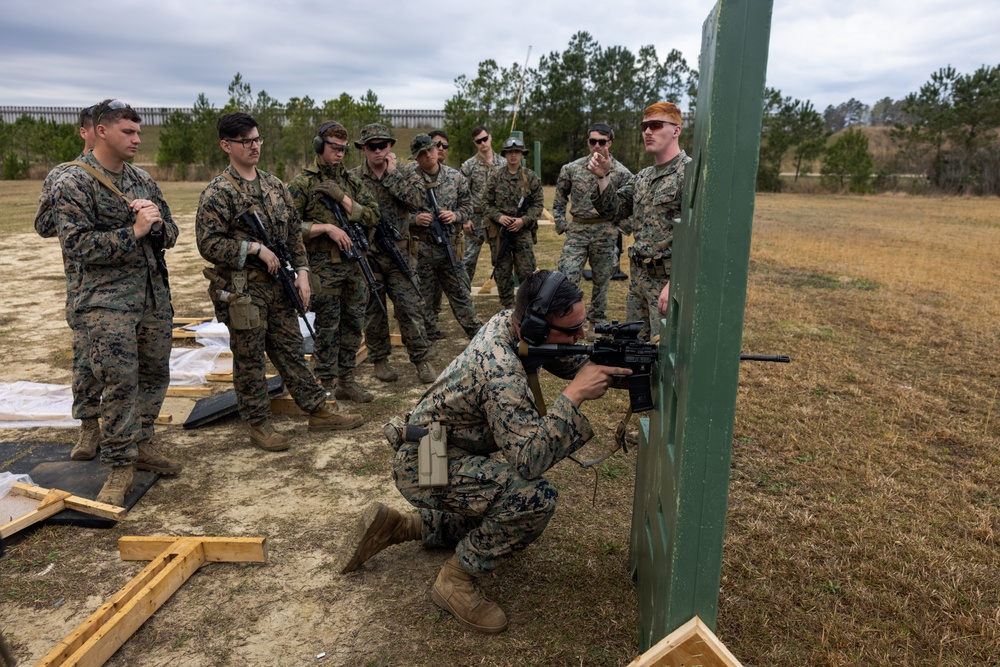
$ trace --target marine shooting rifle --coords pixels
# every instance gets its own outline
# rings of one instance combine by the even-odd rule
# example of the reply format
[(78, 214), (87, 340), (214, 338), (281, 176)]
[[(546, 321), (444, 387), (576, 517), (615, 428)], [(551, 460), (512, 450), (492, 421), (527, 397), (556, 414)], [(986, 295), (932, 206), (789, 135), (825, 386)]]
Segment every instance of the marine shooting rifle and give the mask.
[(278, 238), (271, 240), (257, 212), (255, 207), (251, 207), (238, 214), (237, 219), (250, 229), (256, 240), (273, 252), (276, 256), (280, 265), (277, 273), (272, 276), (280, 285), (285, 296), (305, 323), (307, 330), (315, 341), (316, 335), (306, 316), (306, 308), (294, 283), (295, 270), (292, 265), (292, 259), (285, 240)]
[(432, 212), (432, 219), (428, 228), (432, 243), (437, 246), (444, 248), (450, 265), (460, 283), (464, 282), (464, 267), (457, 260), (450, 237), (454, 230), (454, 225), (445, 225), (441, 219), (441, 212), (433, 188), (427, 188), (428, 199)]
[[(332, 212), (338, 224), (347, 234), (351, 241), (352, 247), (342, 253), (347, 259), (357, 262), (362, 272), (365, 281), (371, 294), (377, 293), (383, 286), (376, 280), (364, 253), (370, 249), (370, 244), (365, 230), (356, 222), (350, 222), (345, 219), (341, 204), (322, 192), (317, 192), (317, 196), (323, 205)], [(375, 298), (374, 300), (385, 315), (388, 315), (382, 299)]]

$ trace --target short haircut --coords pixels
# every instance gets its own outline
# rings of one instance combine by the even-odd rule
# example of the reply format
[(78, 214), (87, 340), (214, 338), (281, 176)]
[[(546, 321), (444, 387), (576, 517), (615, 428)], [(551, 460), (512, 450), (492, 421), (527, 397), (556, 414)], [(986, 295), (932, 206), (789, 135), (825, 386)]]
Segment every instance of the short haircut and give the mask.
[(95, 119), (93, 113), (95, 106), (89, 106), (81, 109), (79, 116), (79, 127), (84, 128), (88, 128), (93, 127)]
[[(583, 291), (577, 286), (567, 279), (559, 284), (550, 302), (548, 311), (543, 314), (548, 321), (566, 315), (571, 312), (575, 305), (583, 300)], [(528, 276), (520, 285), (517, 291), (513, 316), (515, 321), (520, 325), (532, 301), (536, 298), (548, 276), (554, 272), (547, 270), (540, 270)]]
[(670, 120), (678, 125), (682, 125), (682, 118), (680, 110), (675, 104), (668, 102), (658, 102), (647, 107), (643, 112), (644, 118), (656, 114), (666, 115)]
[(444, 139), (445, 141), (449, 141), (449, 138), (445, 131), (438, 129), (430, 131), (429, 135), (431, 138), (440, 137)]
[(478, 125), (473, 127), (471, 131), (471, 139), (477, 137), (481, 132), (485, 132), (489, 134), (488, 128), (484, 125)]
[(220, 140), (231, 139), (235, 139), (246, 136), (252, 129), (260, 127), (258, 123), (251, 115), (241, 112), (226, 113), (218, 119), (217, 124), (218, 135)]
[[(141, 118), (133, 108), (119, 100), (109, 98), (94, 106), (91, 113), (94, 116), (93, 125), (101, 124), (107, 126), (118, 122), (124, 119), (132, 122), (141, 123)], [(114, 103), (117, 108), (110, 108)]]
[(334, 137), (346, 142), (348, 139), (348, 133), (345, 127), (337, 121), (329, 120), (322, 122), (319, 126), (317, 132), (322, 131), (322, 137), (327, 138)]
[(591, 132), (596, 132), (612, 140), (614, 139), (614, 131), (607, 123), (597, 122), (590, 125), (588, 129), (588, 137)]

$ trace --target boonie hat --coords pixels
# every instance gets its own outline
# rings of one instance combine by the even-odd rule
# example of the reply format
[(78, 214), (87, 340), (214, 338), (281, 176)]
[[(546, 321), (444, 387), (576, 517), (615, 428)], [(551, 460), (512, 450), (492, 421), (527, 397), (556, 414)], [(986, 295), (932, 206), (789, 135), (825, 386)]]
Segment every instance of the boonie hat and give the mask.
[(393, 146), (396, 142), (391, 133), (385, 125), (378, 123), (372, 123), (363, 127), (360, 134), (360, 139), (354, 142), (356, 148), (361, 149), (368, 142), (373, 140), (382, 139), (389, 140)]
[(416, 158), (420, 153), (433, 147), (436, 145), (436, 141), (427, 134), (425, 133), (419, 133), (411, 141), (410, 145), (411, 153), (411, 157)]

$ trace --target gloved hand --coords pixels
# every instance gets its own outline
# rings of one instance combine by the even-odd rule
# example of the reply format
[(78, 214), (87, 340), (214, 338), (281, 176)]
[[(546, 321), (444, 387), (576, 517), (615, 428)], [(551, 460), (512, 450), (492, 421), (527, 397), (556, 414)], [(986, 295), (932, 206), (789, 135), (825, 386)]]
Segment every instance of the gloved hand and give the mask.
[(320, 183), (316, 186), (315, 191), (326, 195), (339, 204), (344, 200), (345, 193), (337, 183), (331, 180), (327, 180)]

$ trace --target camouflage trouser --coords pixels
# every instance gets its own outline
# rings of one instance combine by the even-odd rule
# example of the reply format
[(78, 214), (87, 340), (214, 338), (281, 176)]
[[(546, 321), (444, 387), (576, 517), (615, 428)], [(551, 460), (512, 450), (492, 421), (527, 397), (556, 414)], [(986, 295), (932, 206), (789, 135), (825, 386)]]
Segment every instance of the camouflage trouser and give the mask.
[[(373, 253), (368, 256), (375, 277), (385, 287), (369, 299), (366, 316), (365, 335), (366, 344), (373, 362), (387, 359), (391, 354), (390, 332), (388, 318), (377, 305), (379, 301), (385, 306), (387, 294), (392, 301), (394, 315), (411, 362), (416, 365), (425, 360), (429, 354), (430, 344), (424, 329), (422, 300), (419, 292), (389, 258), (381, 254)], [(410, 263), (411, 270), (416, 277), (415, 267), (408, 253), (404, 252), (404, 256)]]
[(322, 291), (312, 298), (312, 310), (316, 313), (315, 324), (316, 338), (313, 351), (313, 364), (316, 377), (322, 382), (351, 374), (356, 366), (356, 355), (360, 347), (369, 293), (360, 268), (355, 261), (335, 262), (318, 258), (316, 253), (310, 253), (310, 267), (322, 283)]
[(519, 282), (523, 282), (532, 273), (536, 270), (536, 263), (533, 248), (533, 239), (530, 231), (523, 230), (514, 236), (510, 245), (511, 252), (506, 253), (501, 259), (497, 257), (500, 244), (499, 236), (491, 239), (491, 258), (496, 269), (495, 278), (500, 301), (503, 308), (512, 308), (514, 304), (515, 289), (514, 274), (515, 270)]
[(80, 317), (76, 313), (71, 314), (68, 306), (67, 311), (67, 319), (72, 331), (72, 391), (73, 395), (72, 416), (76, 419), (88, 419), (100, 417), (101, 412), (101, 397), (104, 387), (97, 379), (92, 371), (89, 356), (88, 329)]
[(464, 569), (471, 573), (481, 573), (493, 570), (502, 556), (524, 549), (541, 535), (555, 511), (558, 493), (552, 484), (543, 478), (526, 480), (504, 461), (490, 457), (473, 455), (454, 447), (449, 447), (449, 486), (436, 488), (420, 488), (418, 484), (417, 443), (404, 443), (393, 460), (393, 476), (397, 488), (410, 503), (419, 508), (423, 526), (423, 544), (428, 547), (453, 547)]
[(587, 313), (587, 320), (592, 323), (607, 322), (607, 302), (609, 285), (618, 263), (617, 240), (620, 233), (611, 223), (603, 222), (590, 224), (571, 222), (566, 230), (566, 237), (558, 263), (558, 270), (566, 275), (573, 284), (579, 285), (584, 267), (588, 260), (592, 269), (592, 294), (590, 307)]
[(147, 294), (144, 310), (140, 312), (125, 312), (96, 307), (78, 314), (86, 330), (90, 367), (96, 378), (104, 387), (101, 403), (101, 462), (106, 465), (130, 465), (138, 458), (137, 443), (153, 438), (155, 421), (165, 396), (170, 376), (169, 364), (172, 342), (171, 338), (172, 310), (169, 303), (159, 306), (153, 302), (152, 294)]
[(233, 354), (234, 388), (236, 392), (239, 413), (244, 422), (257, 423), (270, 418), (270, 400), (267, 392), (266, 365), (269, 358), (282, 377), (295, 403), (308, 414), (314, 412), (324, 404), (326, 392), (316, 380), (304, 356), (304, 346), (297, 315), (293, 307), (286, 303), (282, 289), (276, 282), (249, 282), (247, 289), (253, 304), (259, 308), (260, 326), (254, 329), (235, 330), (228, 316), (228, 304), (215, 303), (216, 318), (227, 325), (230, 335), (230, 344)]
[(460, 271), (456, 273), (451, 265), (444, 249), (422, 240), (419, 244), (418, 266), (418, 280), (424, 307), (425, 325), (428, 333), (433, 332), (437, 322), (437, 311), (433, 307), (435, 289), (442, 290), (447, 295), (454, 316), (470, 339), (474, 336), (481, 326), (471, 295), (467, 276), (459, 261)]
[(473, 216), (480, 219), (474, 219), (474, 228), (471, 235), (467, 235), (465, 252), (462, 261), (470, 280), (470, 285), (474, 284), (474, 280), (478, 262), (482, 246), (485, 240), (485, 235), (483, 229), (483, 224), (479, 215)]
[(627, 321), (642, 320), (643, 327), (638, 338), (646, 341), (650, 340), (652, 330), (657, 327), (660, 316), (657, 303), (660, 293), (669, 280), (669, 276), (659, 278), (641, 265), (633, 258), (630, 262), (630, 279), (626, 305), (627, 312), (626, 317)]

